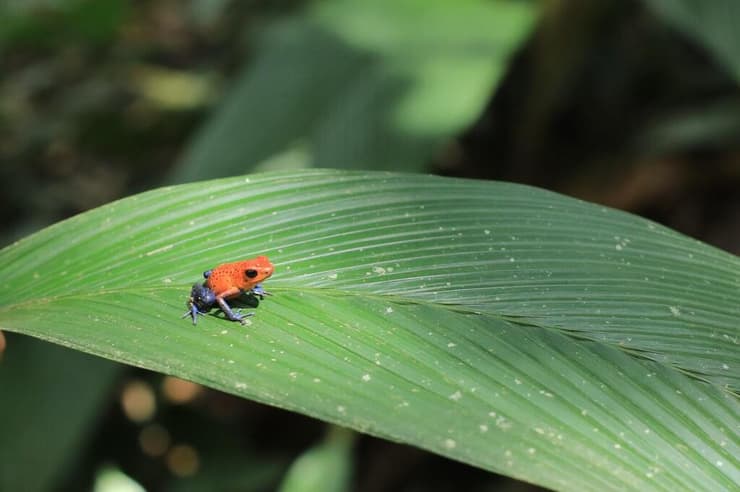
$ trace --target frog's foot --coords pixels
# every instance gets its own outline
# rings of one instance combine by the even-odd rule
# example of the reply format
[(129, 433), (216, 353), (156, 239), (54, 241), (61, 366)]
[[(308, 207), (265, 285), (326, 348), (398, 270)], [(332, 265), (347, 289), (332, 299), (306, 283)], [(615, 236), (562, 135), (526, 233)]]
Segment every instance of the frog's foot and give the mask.
[(193, 322), (193, 326), (197, 324), (197, 316), (199, 315), (203, 316), (208, 313), (204, 311), (200, 311), (194, 303), (190, 302), (188, 304), (189, 310), (181, 316), (181, 319), (190, 316)]
[(254, 315), (253, 312), (242, 314), (240, 309), (232, 310), (223, 298), (217, 298), (217, 302), (221, 310), (227, 318), (231, 321), (240, 322), (241, 324), (245, 324), (246, 318)]
[(248, 293), (250, 294), (260, 298), (260, 300), (264, 300), (264, 296), (272, 295), (272, 294), (264, 290), (264, 289), (261, 284), (256, 284)]
[(250, 312), (242, 313), (241, 309), (237, 309), (232, 311), (233, 317), (229, 317), (227, 314), (227, 318), (232, 321), (236, 321), (243, 325), (246, 324), (246, 318), (256, 315), (254, 312)]

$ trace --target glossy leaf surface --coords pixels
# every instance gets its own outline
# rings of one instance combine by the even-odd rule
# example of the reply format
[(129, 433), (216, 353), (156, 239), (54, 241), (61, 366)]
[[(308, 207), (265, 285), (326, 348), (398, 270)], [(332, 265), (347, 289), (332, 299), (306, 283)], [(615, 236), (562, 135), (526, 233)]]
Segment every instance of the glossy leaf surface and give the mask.
[[(112, 359), (197, 381), (218, 389), (431, 450), (475, 465), (558, 489), (672, 489), (717, 490), (738, 482), (738, 332), (740, 263), (737, 258), (638, 217), (525, 186), (398, 174), (315, 170), (250, 176), (165, 188), (131, 197), (57, 224), (0, 252), (0, 326)], [(196, 326), (180, 318), (190, 286), (212, 265), (266, 253), (278, 268), (265, 287), (274, 294), (262, 302), (247, 327), (209, 315)]]

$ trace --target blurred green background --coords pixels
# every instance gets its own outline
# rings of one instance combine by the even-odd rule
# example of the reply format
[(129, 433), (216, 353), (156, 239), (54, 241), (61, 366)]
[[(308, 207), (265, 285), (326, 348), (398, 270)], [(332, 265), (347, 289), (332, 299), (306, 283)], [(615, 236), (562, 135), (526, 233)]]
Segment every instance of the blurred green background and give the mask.
[[(0, 3), (0, 191), (3, 214), (0, 243), (4, 245), (56, 221), (123, 196), (165, 184), (292, 167), (323, 167), (397, 170), (523, 182), (638, 213), (734, 253), (740, 252), (740, 79), (740, 3), (735, 1), (647, 0), (474, 1), (394, 0), (273, 1), (195, 0), (5, 0)], [(330, 428), (308, 418), (245, 401), (172, 378), (133, 369), (18, 336), (9, 336), (0, 368), (0, 491), (23, 490), (296, 490), (310, 482), (324, 490), (537, 490), (532, 487), (411, 448)]]

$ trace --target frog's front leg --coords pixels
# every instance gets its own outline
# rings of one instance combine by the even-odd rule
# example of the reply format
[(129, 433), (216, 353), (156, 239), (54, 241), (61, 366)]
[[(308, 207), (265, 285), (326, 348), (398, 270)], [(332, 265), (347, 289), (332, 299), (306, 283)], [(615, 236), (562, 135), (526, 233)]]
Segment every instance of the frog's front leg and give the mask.
[(264, 299), (264, 296), (268, 295), (272, 295), (272, 294), (264, 290), (264, 289), (261, 284), (257, 284), (251, 289), (246, 293), (249, 294), (256, 296), (260, 298), (260, 300)]
[(241, 314), (239, 310), (232, 310), (226, 301), (226, 298), (234, 297), (240, 294), (242, 292), (237, 288), (232, 288), (216, 297), (216, 301), (219, 307), (226, 317), (228, 319), (232, 321), (237, 321), (243, 324), (245, 318), (254, 315), (254, 313)]

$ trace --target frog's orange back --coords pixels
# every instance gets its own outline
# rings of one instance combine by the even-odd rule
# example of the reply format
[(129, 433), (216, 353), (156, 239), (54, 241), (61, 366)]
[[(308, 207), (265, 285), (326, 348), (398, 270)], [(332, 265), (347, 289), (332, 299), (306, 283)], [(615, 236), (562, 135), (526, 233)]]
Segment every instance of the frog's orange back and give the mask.
[(222, 264), (212, 269), (204, 285), (212, 290), (216, 296), (232, 297), (239, 294), (239, 291), (248, 291), (258, 284), (272, 275), (274, 267), (266, 256), (259, 256), (252, 259)]

